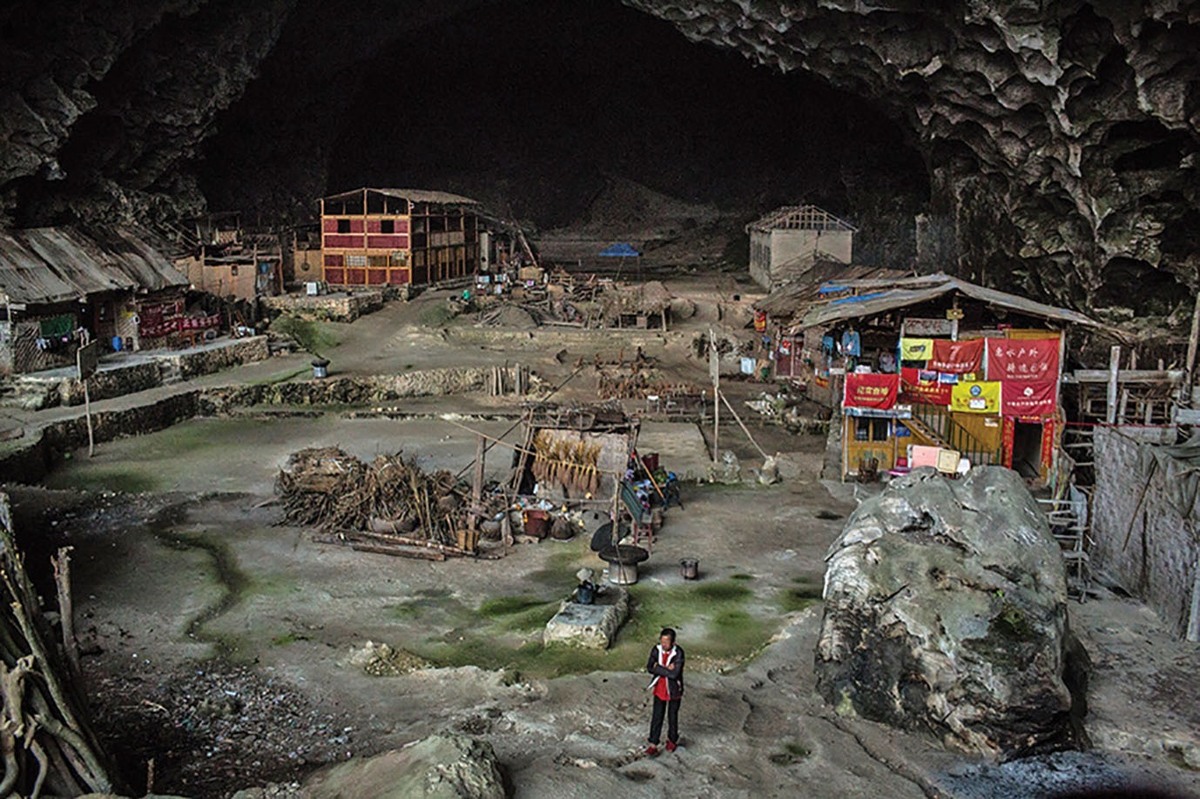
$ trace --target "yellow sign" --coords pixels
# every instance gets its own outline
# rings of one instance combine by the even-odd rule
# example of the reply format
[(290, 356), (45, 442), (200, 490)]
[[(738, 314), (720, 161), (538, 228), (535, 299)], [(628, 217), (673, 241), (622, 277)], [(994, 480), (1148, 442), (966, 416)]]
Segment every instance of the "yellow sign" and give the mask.
[(952, 387), (950, 409), (953, 411), (997, 415), (1000, 409), (1001, 385), (1000, 381), (960, 381)]
[(932, 357), (933, 351), (933, 340), (930, 338), (901, 338), (901, 361), (927, 361)]

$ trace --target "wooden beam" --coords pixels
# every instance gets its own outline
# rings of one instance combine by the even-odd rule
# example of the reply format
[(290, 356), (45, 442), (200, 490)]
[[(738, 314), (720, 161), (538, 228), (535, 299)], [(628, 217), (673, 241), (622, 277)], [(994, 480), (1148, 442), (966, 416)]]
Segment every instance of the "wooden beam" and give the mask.
[[(1119, 384), (1140, 383), (1148, 384), (1159, 383), (1183, 383), (1186, 373), (1182, 370), (1118, 370), (1118, 380)], [(1106, 384), (1111, 377), (1112, 372), (1108, 370), (1078, 370), (1070, 374), (1071, 382), (1079, 384)]]
[(1195, 371), (1198, 347), (1200, 347), (1200, 292), (1198, 292), (1195, 303), (1185, 365), (1187, 376), (1187, 383), (1184, 390), (1184, 400), (1190, 400), (1192, 388), (1196, 378)]
[(1112, 345), (1110, 352), (1110, 358), (1107, 383), (1107, 389), (1106, 420), (1108, 424), (1114, 424), (1116, 420), (1118, 393), (1118, 384), (1121, 350), (1120, 345)]

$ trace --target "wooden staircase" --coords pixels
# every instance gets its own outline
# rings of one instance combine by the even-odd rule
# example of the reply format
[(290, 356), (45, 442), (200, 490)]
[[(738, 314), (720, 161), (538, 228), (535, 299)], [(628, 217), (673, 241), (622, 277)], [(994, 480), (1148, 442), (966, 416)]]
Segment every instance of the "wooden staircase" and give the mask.
[(913, 405), (913, 416), (903, 422), (917, 439), (921, 439), (929, 445), (957, 451), (974, 465), (999, 464), (1003, 461), (1001, 451), (988, 446), (955, 420), (946, 409), (939, 406), (923, 405)]

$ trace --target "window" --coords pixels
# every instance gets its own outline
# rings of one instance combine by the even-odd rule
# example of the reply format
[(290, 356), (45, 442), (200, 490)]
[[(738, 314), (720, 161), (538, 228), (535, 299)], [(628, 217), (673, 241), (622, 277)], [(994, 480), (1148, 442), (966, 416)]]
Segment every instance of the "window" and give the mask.
[(389, 265), (389, 257), (381, 255), (373, 255), (368, 256), (367, 265), (370, 267), (385, 267)]
[(395, 231), (395, 220), (386, 219), (381, 221), (380, 226), (380, 232), (384, 234), (393, 234)]
[(885, 418), (861, 418), (856, 418), (855, 440), (861, 442), (885, 442), (889, 439), (890, 420)]
[(337, 219), (337, 233), (351, 233), (350, 221), (349, 219)]
[(346, 265), (352, 267), (365, 267), (367, 264), (365, 255), (348, 255), (346, 258)]

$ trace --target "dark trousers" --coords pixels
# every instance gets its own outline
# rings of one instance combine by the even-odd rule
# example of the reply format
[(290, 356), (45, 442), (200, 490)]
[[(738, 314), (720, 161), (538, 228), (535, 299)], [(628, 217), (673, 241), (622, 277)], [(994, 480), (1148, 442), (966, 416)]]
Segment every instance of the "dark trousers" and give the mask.
[(678, 730), (678, 715), (681, 699), (674, 699), (666, 701), (654, 696), (651, 726), (648, 741), (656, 746), (660, 741), (661, 732), (665, 713), (667, 718), (668, 726), (667, 740), (673, 742), (678, 742), (679, 737)]

